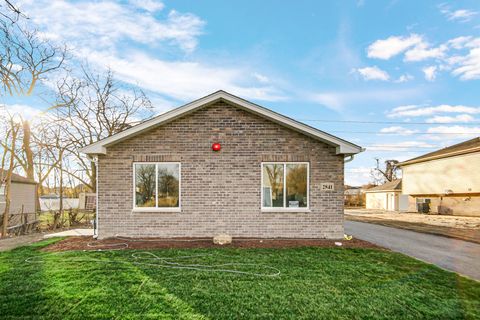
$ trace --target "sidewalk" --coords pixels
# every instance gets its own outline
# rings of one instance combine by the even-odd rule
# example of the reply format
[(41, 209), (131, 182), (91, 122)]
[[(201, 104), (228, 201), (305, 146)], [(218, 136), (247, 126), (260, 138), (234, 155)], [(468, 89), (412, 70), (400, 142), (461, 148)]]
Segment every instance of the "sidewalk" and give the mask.
[(403, 213), (377, 210), (355, 209), (345, 209), (345, 219), (351, 221), (363, 222), (398, 228), (411, 230), (419, 232), (440, 235), (476, 243), (480, 243), (480, 217), (446, 216), (448, 215), (430, 215), (414, 213)]
[(73, 230), (68, 230), (60, 232), (43, 235), (45, 239), (56, 237), (61, 237), (74, 236), (78, 237), (79, 236), (93, 236), (94, 234), (94, 230), (92, 229), (71, 229)]
[(86, 236), (90, 235), (93, 236), (93, 229), (73, 229), (69, 230), (60, 232), (42, 232), (19, 236), (7, 238), (0, 239), (0, 251), (7, 251), (19, 247), (31, 244), (47, 238), (55, 237), (70, 236)]

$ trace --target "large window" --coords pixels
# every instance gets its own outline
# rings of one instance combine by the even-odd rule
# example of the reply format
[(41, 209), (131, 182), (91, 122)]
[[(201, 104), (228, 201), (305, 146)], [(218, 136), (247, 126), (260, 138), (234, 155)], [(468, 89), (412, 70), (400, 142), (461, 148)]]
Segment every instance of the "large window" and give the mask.
[(307, 209), (309, 206), (308, 198), (309, 190), (309, 163), (295, 163), (287, 162), (285, 163), (262, 163), (262, 209), (269, 209), (279, 208), (290, 209)]
[(134, 208), (161, 209), (180, 209), (180, 163), (134, 163)]

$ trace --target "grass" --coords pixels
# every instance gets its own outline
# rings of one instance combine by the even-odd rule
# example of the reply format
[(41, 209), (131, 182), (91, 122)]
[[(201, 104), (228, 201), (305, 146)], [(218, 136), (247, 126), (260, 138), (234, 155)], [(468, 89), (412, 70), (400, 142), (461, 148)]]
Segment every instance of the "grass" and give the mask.
[[(335, 248), (257, 249), (204, 249), (156, 250), (151, 252), (163, 257), (176, 257), (184, 255), (207, 254), (211, 255), (186, 259), (189, 263), (212, 264), (235, 262), (262, 264), (278, 268), (282, 272), (279, 277), (259, 277), (244, 275), (161, 268), (133, 263), (132, 250), (97, 252), (74, 251), (63, 253), (44, 252), (39, 249), (57, 240), (49, 240), (0, 254), (0, 319), (257, 319), (480, 319), (480, 283), (468, 279), (396, 253), (376, 250)], [(259, 266), (236, 267), (245, 271), (260, 272)], [(25, 263), (30, 256), (37, 263)]]
[[(39, 226), (39, 230), (49, 230), (53, 224), (54, 220), (54, 216), (53, 212), (49, 211), (45, 211), (38, 214)], [(79, 212), (77, 217), (82, 218), (78, 222), (78, 227), (84, 225), (87, 227), (91, 227), (90, 221), (94, 219), (94, 213), (90, 212)], [(73, 227), (75, 226), (70, 226), (68, 210), (64, 210), (61, 215), (60, 219), (61, 223), (61, 227)]]

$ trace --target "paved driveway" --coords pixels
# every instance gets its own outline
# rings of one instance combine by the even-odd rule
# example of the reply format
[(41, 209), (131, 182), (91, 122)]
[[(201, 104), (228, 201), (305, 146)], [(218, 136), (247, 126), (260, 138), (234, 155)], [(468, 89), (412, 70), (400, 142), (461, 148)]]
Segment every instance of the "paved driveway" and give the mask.
[(433, 235), (420, 233), (412, 231), (382, 226), (373, 224), (350, 221), (345, 221), (345, 233), (350, 234), (356, 237), (379, 245), (390, 249), (436, 265), (440, 267), (469, 277), (480, 281), (480, 244)]

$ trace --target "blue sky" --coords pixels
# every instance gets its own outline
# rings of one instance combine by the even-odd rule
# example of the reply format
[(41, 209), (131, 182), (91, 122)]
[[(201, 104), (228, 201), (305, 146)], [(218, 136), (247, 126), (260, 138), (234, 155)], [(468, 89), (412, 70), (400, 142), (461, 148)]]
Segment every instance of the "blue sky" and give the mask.
[[(346, 167), (346, 183), (357, 185), (368, 182), (375, 158), (403, 160), (480, 135), (480, 1), (375, 1), (371, 0), (343, 1), (139, 1), (63, 1), (29, 0), (20, 2), (20, 6), (44, 36), (59, 43), (64, 42), (72, 49), (72, 65), (87, 61), (95, 69), (111, 68), (121, 81), (144, 88), (159, 113), (217, 90), (223, 89), (368, 148)], [(47, 80), (33, 97), (7, 99), (6, 105), (30, 115), (49, 105), (37, 95), (49, 91)]]

